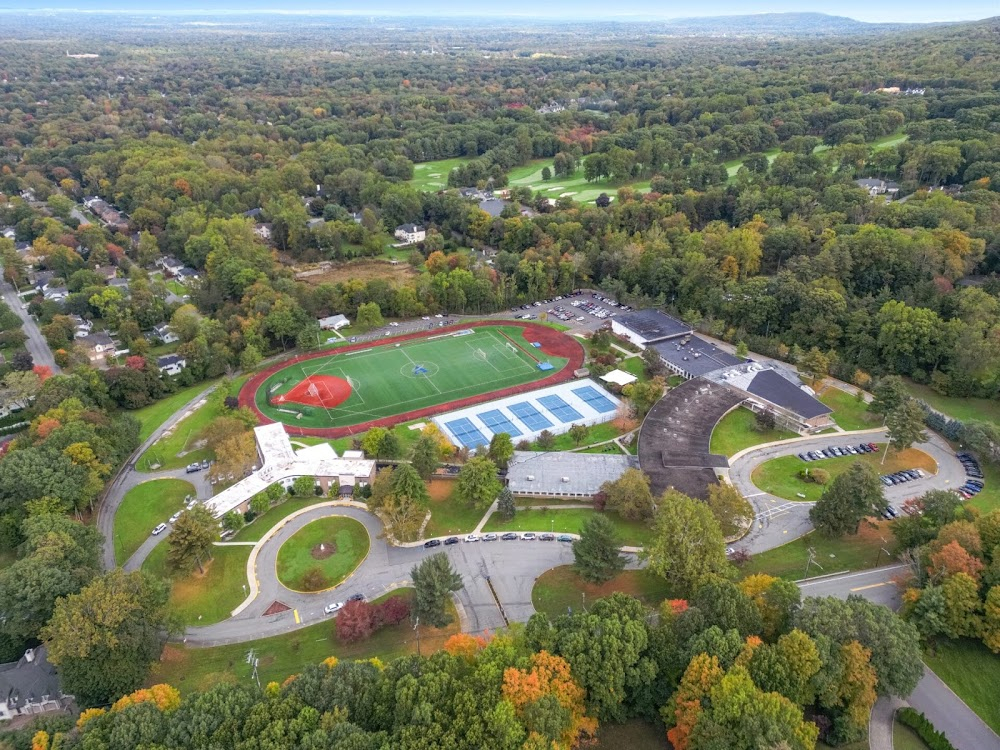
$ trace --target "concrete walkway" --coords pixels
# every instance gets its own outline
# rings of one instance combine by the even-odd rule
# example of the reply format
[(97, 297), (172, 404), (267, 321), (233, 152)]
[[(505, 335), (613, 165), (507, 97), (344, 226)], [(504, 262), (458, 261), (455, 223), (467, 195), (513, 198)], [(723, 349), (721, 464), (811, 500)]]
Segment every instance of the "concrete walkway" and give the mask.
[(870, 717), (868, 734), (870, 750), (893, 750), (893, 724), (895, 712), (907, 704), (897, 697), (882, 697), (877, 700)]

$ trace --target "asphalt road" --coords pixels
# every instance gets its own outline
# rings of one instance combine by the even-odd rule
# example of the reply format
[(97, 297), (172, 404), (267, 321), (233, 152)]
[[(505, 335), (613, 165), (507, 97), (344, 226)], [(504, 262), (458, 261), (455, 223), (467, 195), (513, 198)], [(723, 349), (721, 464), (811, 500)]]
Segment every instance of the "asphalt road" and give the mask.
[[(943, 732), (958, 750), (1000, 750), (1000, 737), (987, 725), (941, 680), (930, 669), (925, 668), (923, 676), (914, 691), (905, 702), (926, 715), (938, 730)], [(831, 596), (842, 598), (855, 594), (874, 602), (895, 608), (899, 605), (899, 592), (891, 580), (907, 566), (891, 565), (872, 570), (798, 582), (804, 596)], [(891, 719), (891, 712), (886, 715), (873, 717), (873, 721)]]
[(17, 313), (23, 322), (23, 331), (27, 337), (25, 348), (31, 355), (35, 364), (45, 365), (51, 368), (53, 374), (61, 373), (61, 369), (56, 365), (53, 355), (40, 331), (38, 324), (28, 312), (13, 286), (5, 281), (0, 281), (0, 293), (8, 306)]

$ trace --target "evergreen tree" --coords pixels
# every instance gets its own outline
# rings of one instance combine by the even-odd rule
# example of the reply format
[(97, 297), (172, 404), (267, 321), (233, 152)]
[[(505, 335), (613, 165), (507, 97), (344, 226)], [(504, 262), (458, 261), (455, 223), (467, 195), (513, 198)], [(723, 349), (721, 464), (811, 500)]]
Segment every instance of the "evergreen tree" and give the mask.
[(587, 520), (581, 530), (580, 539), (573, 543), (574, 567), (578, 574), (588, 582), (600, 584), (612, 579), (624, 569), (626, 559), (620, 552), (621, 542), (611, 521), (605, 515), (597, 514)]

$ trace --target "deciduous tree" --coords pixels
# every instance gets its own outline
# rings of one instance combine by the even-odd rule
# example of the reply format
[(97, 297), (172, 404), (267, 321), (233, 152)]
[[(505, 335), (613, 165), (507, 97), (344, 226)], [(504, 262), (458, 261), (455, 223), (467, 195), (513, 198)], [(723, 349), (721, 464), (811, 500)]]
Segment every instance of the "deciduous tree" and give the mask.
[(826, 535), (836, 537), (857, 533), (861, 521), (875, 512), (881, 512), (886, 506), (882, 485), (874, 468), (870, 465), (859, 461), (855, 463), (845, 472), (836, 477), (824, 492), (817, 504), (810, 509), (810, 518), (818, 530)]
[(484, 456), (476, 456), (468, 461), (459, 472), (457, 483), (457, 494), (460, 499), (472, 507), (485, 510), (493, 503), (502, 488), (502, 484), (497, 476), (497, 467), (490, 459)]
[(719, 524), (723, 534), (727, 538), (736, 536), (744, 532), (753, 521), (754, 513), (752, 506), (733, 485), (726, 482), (709, 485), (707, 504)]
[(182, 513), (173, 526), (168, 541), (167, 563), (169, 568), (185, 572), (192, 570), (196, 565), (200, 572), (204, 573), (203, 560), (207, 557), (211, 557), (211, 549), (218, 536), (218, 523), (205, 506), (198, 505)]
[(606, 500), (606, 509), (616, 511), (624, 518), (635, 521), (652, 517), (654, 510), (654, 506), (649, 477), (641, 469), (629, 468), (617, 479), (603, 483), (600, 489)]

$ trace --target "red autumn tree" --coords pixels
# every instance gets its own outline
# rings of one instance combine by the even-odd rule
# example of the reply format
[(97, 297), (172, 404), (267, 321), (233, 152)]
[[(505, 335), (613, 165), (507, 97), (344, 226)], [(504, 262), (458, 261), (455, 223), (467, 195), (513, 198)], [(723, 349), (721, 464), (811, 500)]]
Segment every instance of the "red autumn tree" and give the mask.
[(379, 627), (396, 625), (409, 617), (411, 609), (409, 604), (405, 598), (394, 596), (387, 599), (378, 606), (377, 619)]
[(351, 643), (368, 638), (377, 630), (377, 622), (375, 608), (366, 601), (348, 601), (338, 614), (336, 621), (336, 633), (339, 640), (345, 643)]
[(957, 541), (953, 540), (931, 555), (929, 570), (933, 578), (944, 578), (959, 573), (966, 573), (974, 580), (978, 582), (982, 570), (984, 566), (981, 560), (973, 556), (962, 547)]

